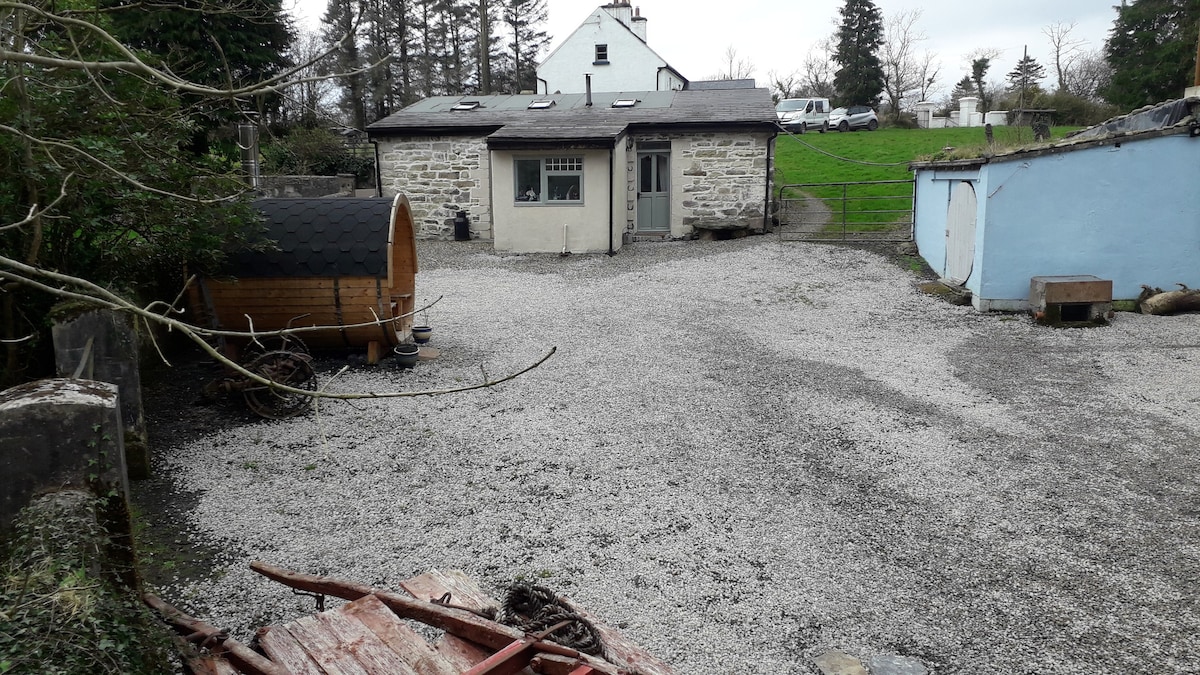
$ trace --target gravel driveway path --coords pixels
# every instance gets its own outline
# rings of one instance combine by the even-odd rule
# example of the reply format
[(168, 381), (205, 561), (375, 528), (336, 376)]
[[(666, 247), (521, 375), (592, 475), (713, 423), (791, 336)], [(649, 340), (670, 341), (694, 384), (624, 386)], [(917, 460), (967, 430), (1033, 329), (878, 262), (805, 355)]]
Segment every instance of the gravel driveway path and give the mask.
[(162, 595), (245, 637), (254, 626), (311, 612), (312, 603), (248, 572), (250, 559), (385, 586), (430, 568), (463, 569), (494, 592), (521, 575), (566, 593), (685, 674), (816, 673), (811, 658), (835, 648), (866, 658), (884, 653), (915, 657), (936, 673), (1197, 673), (1200, 636), (1198, 523), (1200, 315), (1158, 317), (1121, 313), (1108, 328), (1059, 330), (1036, 326), (1026, 316), (976, 313), (920, 294), (916, 276), (867, 251), (755, 238), (734, 241), (635, 244), (616, 256), (500, 256), (478, 243), (421, 242), (417, 300), (445, 297), (428, 315), (442, 358), (406, 372), (360, 366), (325, 384), (336, 390), (427, 389), (464, 384), (525, 366), (556, 345), (558, 352), (538, 370), (495, 388), (450, 396), (323, 404), (319, 414), (283, 422), (255, 422), (159, 449), (158, 470), (179, 488), (195, 541), (225, 549), (213, 579), (165, 585)]

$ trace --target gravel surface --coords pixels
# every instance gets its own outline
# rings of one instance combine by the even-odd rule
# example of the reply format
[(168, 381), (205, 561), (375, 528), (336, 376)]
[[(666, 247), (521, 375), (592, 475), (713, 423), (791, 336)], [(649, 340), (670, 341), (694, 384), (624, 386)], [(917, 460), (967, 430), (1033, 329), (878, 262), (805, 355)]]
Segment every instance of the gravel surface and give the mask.
[[(638, 243), (616, 256), (503, 256), (476, 242), (421, 242), (417, 300), (444, 297), (427, 315), (441, 358), (408, 371), (358, 366), (332, 379), (340, 363), (322, 362), (322, 384), (339, 391), (423, 390), (467, 384), (520, 369), (557, 346), (557, 354), (535, 371), (498, 387), (454, 395), (323, 404), (317, 414), (278, 423), (235, 419), (224, 430), (159, 445), (156, 470), (171, 487), (195, 548), (218, 551), (212, 577), (162, 583), (161, 594), (245, 639), (256, 626), (311, 613), (312, 603), (248, 571), (251, 559), (387, 587), (431, 568), (462, 569), (494, 593), (518, 577), (535, 579), (575, 599), (682, 673), (816, 673), (812, 658), (834, 648), (863, 657), (892, 654), (915, 657), (936, 673), (1184, 673), (1198, 670), (1198, 487), (1200, 315), (1158, 317), (1121, 313), (1108, 328), (1050, 329), (1022, 315), (982, 314), (920, 294), (917, 275), (870, 251), (754, 238), (721, 242)], [(192, 415), (183, 404), (151, 416)]]

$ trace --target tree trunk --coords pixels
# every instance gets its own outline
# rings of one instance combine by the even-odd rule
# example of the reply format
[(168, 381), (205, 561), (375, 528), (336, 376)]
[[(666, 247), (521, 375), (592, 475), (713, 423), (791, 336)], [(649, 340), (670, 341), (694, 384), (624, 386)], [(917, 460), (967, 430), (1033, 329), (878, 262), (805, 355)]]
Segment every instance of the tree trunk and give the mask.
[(1163, 292), (1161, 289), (1142, 286), (1143, 290), (1138, 300), (1138, 309), (1142, 314), (1163, 315), (1181, 312), (1200, 311), (1200, 289), (1190, 289), (1180, 283), (1181, 290)]

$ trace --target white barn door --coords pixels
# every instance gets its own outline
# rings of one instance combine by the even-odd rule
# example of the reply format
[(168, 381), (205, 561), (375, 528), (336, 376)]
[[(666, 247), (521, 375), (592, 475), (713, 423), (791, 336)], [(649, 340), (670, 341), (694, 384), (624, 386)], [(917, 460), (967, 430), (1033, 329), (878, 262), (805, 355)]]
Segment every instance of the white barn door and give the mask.
[(976, 195), (972, 184), (967, 181), (961, 181), (952, 189), (949, 203), (947, 219), (945, 276), (954, 283), (960, 285), (964, 284), (971, 274), (975, 250), (977, 207)]

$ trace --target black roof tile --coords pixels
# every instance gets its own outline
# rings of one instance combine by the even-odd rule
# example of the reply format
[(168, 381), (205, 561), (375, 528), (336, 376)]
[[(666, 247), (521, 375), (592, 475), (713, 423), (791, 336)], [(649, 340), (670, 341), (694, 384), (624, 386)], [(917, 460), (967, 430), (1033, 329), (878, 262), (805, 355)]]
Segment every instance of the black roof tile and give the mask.
[(277, 250), (263, 251), (244, 251), (233, 257), (227, 273), (239, 277), (327, 277), (366, 276), (385, 277), (387, 273), (386, 246), (389, 233), (392, 202), (391, 198), (345, 198), (291, 199), (258, 199), (254, 203), (263, 214), (268, 238), (277, 242)]

